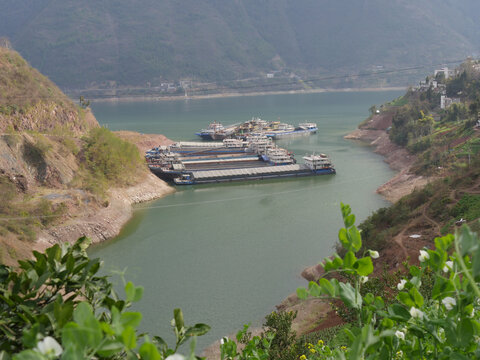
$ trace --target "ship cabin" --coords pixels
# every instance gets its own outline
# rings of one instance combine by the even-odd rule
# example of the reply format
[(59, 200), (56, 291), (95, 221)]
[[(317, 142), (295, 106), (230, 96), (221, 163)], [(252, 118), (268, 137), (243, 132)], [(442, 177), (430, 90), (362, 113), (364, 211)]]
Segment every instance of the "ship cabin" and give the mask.
[(317, 128), (317, 124), (315, 123), (300, 123), (299, 126), (299, 128), (306, 130), (316, 130)]
[(271, 164), (278, 165), (282, 164), (283, 165), (287, 164), (291, 164), (295, 162), (294, 158), (291, 155), (288, 151), (282, 148), (274, 147), (276, 148), (273, 148), (267, 149), (266, 156)]
[(263, 134), (252, 134), (247, 137), (248, 149), (248, 151), (256, 153), (260, 155), (265, 154), (267, 150), (273, 147), (273, 144), (272, 139)]
[(237, 139), (225, 139), (224, 138), (223, 143), (226, 148), (241, 148), (245, 147), (245, 143), (243, 140)]
[(275, 130), (282, 131), (286, 131), (284, 132), (290, 131), (294, 131), (295, 129), (295, 127), (289, 124), (283, 123), (281, 123), (277, 126), (279, 127)]
[(321, 154), (317, 155), (313, 154), (302, 158), (305, 160), (305, 165), (311, 169), (311, 170), (315, 170), (328, 168), (332, 167), (330, 159), (324, 154)]

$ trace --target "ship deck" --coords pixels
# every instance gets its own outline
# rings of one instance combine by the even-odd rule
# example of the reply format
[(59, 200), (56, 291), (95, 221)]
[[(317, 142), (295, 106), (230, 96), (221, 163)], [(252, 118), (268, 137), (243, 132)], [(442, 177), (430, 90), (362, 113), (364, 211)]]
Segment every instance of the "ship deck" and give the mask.
[(188, 171), (193, 171), (206, 170), (210, 171), (230, 169), (258, 168), (271, 167), (268, 163), (257, 159), (251, 159), (251, 160), (216, 162), (194, 162), (190, 163), (184, 162), (185, 170)]
[(273, 166), (268, 166), (258, 167), (229, 169), (201, 171), (192, 171), (195, 180), (218, 179), (224, 178), (247, 177), (257, 176), (278, 175), (282, 173), (292, 173), (299, 172), (307, 170), (305, 166), (298, 164), (293, 164), (289, 165)]

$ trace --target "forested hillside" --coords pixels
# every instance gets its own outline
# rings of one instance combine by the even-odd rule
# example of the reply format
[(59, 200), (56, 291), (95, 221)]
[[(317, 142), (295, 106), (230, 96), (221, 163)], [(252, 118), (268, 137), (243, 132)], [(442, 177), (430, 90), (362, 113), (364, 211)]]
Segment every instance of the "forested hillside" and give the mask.
[[(325, 76), (430, 64), (437, 64), (478, 54), (480, 50), (480, 24), (475, 18), (480, 12), (480, 4), (477, 0), (453, 1), (399, 1), (361, 0), (357, 1), (301, 0), (240, 0), (236, 1), (210, 0), (159, 1), (149, 0), (134, 1), (126, 0), (81, 1), (65, 0), (0, 0), (0, 36), (7, 36), (15, 48), (34, 66), (64, 88), (139, 86), (156, 86), (165, 81), (174, 81), (187, 78), (199, 81), (217, 81), (264, 76), (277, 70), (275, 77), (288, 76), (293, 73), (302, 77)], [(400, 74), (379, 85), (407, 84), (406, 75)], [(350, 78), (336, 82), (338, 86), (359, 85)]]

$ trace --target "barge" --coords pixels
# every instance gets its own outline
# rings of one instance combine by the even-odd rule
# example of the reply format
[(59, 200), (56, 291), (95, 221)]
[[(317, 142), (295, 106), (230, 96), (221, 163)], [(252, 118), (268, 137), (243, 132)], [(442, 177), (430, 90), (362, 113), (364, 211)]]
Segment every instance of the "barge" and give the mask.
[(169, 146), (159, 147), (147, 151), (145, 157), (151, 171), (160, 178), (173, 182), (178, 185), (183, 185), (280, 178), (309, 176), (329, 174), (335, 174), (335, 170), (329, 158), (324, 154), (303, 156), (304, 164), (297, 164), (293, 154), (288, 151), (273, 144), (272, 138), (262, 133), (248, 134), (245, 140), (235, 139), (225, 139), (221, 142), (198, 143), (194, 142), (179, 142)]
[(238, 181), (257, 180), (311, 176), (318, 175), (333, 174), (337, 173), (327, 157), (323, 155), (312, 155), (304, 157), (305, 164), (295, 164), (272, 166), (218, 170), (188, 171), (181, 173), (180, 177), (175, 177), (173, 180), (176, 185), (188, 185), (230, 182)]

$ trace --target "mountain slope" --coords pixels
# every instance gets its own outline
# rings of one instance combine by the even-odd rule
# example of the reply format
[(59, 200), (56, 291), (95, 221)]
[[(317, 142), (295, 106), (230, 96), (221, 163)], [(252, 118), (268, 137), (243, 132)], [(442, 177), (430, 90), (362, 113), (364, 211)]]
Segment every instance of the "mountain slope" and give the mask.
[(480, 12), (480, 3), (475, 0), (466, 0), (460, 3), (450, 0), (439, 2), (432, 0), (418, 2), (411, 0), (385, 2), (380, 0), (337, 1), (323, 0), (238, 0), (234, 1), (208, 0), (161, 1), (147, 0), (132, 1), (126, 0), (83, 1), (63, 0), (20, 0), (14, 3), (8, 0), (0, 0), (0, 36), (8, 36), (15, 47), (35, 66), (63, 87), (78, 88), (93, 86), (138, 85), (157, 84), (161, 81), (185, 78), (215, 81), (260, 76), (275, 70), (292, 70), (303, 75), (342, 74), (370, 70), (376, 65), (391, 68), (440, 63), (480, 53), (480, 26), (475, 16)]
[[(5, 263), (13, 264), (15, 259), (30, 257), (32, 249), (60, 241), (70, 241), (86, 234), (97, 240), (118, 234), (123, 223), (127, 221), (131, 214), (130, 204), (136, 201), (158, 197), (165, 189), (164, 183), (150, 173), (136, 146), (121, 139), (107, 129), (100, 127), (90, 110), (77, 106), (49, 80), (34, 69), (15, 51), (0, 47), (0, 264)], [(43, 242), (37, 241), (41, 233)]]

